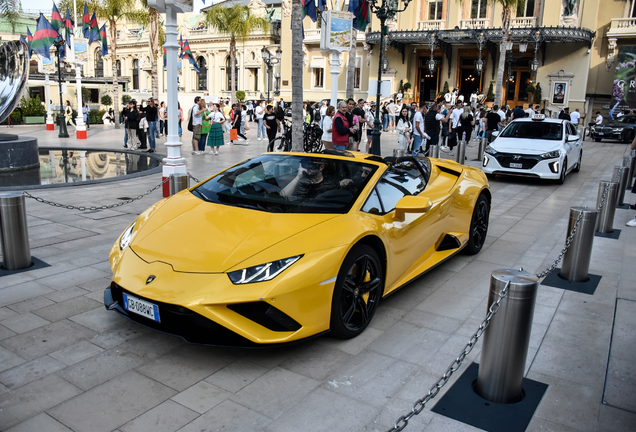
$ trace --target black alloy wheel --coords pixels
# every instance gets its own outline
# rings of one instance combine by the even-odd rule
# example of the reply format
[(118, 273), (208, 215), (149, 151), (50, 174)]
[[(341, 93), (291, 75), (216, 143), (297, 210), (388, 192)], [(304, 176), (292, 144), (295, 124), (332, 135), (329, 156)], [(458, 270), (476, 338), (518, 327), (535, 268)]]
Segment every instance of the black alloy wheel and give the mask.
[(485, 242), (487, 235), (489, 223), (490, 204), (486, 196), (482, 194), (478, 198), (474, 208), (470, 227), (468, 243), (463, 250), (467, 255), (474, 255), (480, 252)]
[(384, 280), (383, 267), (375, 250), (368, 245), (357, 244), (349, 253), (345, 259), (338, 275), (332, 301), (330, 327), (333, 335), (338, 338), (345, 339), (353, 338), (363, 332), (373, 317), (384, 290)]

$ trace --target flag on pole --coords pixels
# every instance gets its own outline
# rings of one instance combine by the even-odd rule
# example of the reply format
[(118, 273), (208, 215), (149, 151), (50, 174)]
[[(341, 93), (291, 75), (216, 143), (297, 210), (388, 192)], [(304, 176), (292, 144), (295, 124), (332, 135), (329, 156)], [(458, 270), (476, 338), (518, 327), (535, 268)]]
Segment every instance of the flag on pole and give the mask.
[(165, 47), (163, 49), (163, 64), (164, 70), (167, 66), (167, 51)]
[(107, 34), (105, 24), (104, 24), (100, 30), (100, 35), (102, 46), (102, 57), (108, 55)]
[(360, 31), (365, 31), (366, 28), (370, 21), (370, 8), (368, 0), (352, 0), (349, 2), (348, 11), (354, 15), (353, 20), (353, 27)]
[(50, 60), (50, 47), (54, 42), (58, 35), (57, 30), (55, 30), (43, 14), (40, 13), (40, 17), (38, 18), (36, 31), (33, 37), (33, 39), (30, 45), (32, 50), (36, 53)]
[(73, 31), (74, 24), (70, 16), (69, 8), (68, 5), (66, 10), (65, 27), (65, 36), (66, 42), (69, 47), (71, 46), (71, 35)]
[(29, 44), (26, 39), (25, 39), (23, 35), (20, 35), (20, 41), (24, 43), (27, 47), (27, 49), (29, 60), (31, 56), (31, 50)]
[(82, 31), (84, 38), (88, 38), (89, 37), (90, 27), (90, 17), (89, 15), (87, 3), (85, 3), (84, 6), (84, 14), (82, 20)]
[(183, 49), (184, 45), (182, 37), (182, 36), (180, 33), (179, 45), (181, 48), (179, 55), (179, 58), (182, 59), (183, 59)]
[(95, 10), (90, 21), (90, 30), (88, 43), (89, 45), (93, 42), (98, 41), (100, 41), (100, 31), (97, 20)]
[(309, 16), (313, 23), (317, 21), (317, 17), (316, 4), (314, 0), (301, 0), (303, 12), (303, 16), (301, 17)]
[(55, 28), (61, 35), (61, 28), (65, 28), (65, 24), (54, 2), (51, 18), (51, 22), (50, 22), (53, 28)]
[(318, 0), (317, 4), (317, 8), (321, 10), (322, 11), (324, 11), (326, 7), (326, 0)]
[(199, 73), (199, 67), (193, 55), (189, 46), (189, 45), (187, 38), (183, 46), (183, 54), (182, 58), (187, 59), (189, 60), (193, 67), (196, 72)]

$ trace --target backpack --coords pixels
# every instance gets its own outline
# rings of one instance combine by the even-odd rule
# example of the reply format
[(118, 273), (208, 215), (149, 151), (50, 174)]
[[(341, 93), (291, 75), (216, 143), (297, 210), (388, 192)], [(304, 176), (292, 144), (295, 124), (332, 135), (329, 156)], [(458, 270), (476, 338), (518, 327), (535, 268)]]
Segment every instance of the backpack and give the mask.
[(190, 110), (189, 116), (188, 125), (187, 127), (188, 131), (192, 132), (193, 131), (192, 114), (192, 110)]

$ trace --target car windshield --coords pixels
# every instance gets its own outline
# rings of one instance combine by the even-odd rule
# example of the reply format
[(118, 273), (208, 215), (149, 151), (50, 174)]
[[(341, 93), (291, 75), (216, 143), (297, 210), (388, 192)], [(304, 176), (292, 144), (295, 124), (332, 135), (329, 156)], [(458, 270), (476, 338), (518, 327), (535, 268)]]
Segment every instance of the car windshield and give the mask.
[(613, 121), (613, 123), (622, 124), (632, 124), (636, 123), (636, 116), (622, 116)]
[(503, 137), (512, 138), (537, 139), (546, 140), (561, 140), (563, 136), (562, 133), (562, 123), (542, 122), (535, 121), (529, 122), (518, 122), (513, 122), (505, 128), (499, 136)]
[(270, 212), (299, 213), (347, 213), (376, 170), (377, 166), (354, 161), (322, 157), (265, 154), (245, 161), (217, 175), (195, 189), (193, 193), (200, 198), (209, 202)]

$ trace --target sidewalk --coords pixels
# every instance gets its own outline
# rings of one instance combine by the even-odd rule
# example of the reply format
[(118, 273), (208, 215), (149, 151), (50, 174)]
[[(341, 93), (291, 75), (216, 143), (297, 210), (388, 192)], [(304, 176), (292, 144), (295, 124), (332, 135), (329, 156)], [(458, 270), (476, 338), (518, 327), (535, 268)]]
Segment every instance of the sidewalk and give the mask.
[[(570, 206), (595, 206), (599, 180), (610, 179), (614, 165), (628, 152), (626, 144), (585, 141), (582, 171), (568, 176), (563, 186), (531, 180), (498, 177), (490, 182), (493, 198), (488, 238), (483, 252), (474, 256), (459, 255), (382, 301), (373, 321), (362, 335), (346, 342), (325, 336), (299, 344), (272, 349), (248, 350), (188, 345), (178, 338), (151, 331), (103, 309), (102, 292), (110, 282), (109, 249), (135, 216), (162, 198), (159, 190), (134, 203), (110, 210), (78, 212), (26, 200), (32, 255), (48, 263), (50, 267), (0, 277), (0, 431), (239, 431), (243, 432), (384, 431), (412, 408), (455, 359), (486, 314), (490, 273), (498, 268), (522, 268), (533, 273), (542, 271), (553, 262), (564, 245)], [(595, 237), (590, 272), (602, 277), (594, 296), (540, 285), (526, 367), (527, 377), (549, 386), (527, 430), (532, 431), (636, 431), (636, 379), (631, 368), (636, 356), (636, 229), (624, 226), (635, 211), (616, 209), (614, 227), (621, 230), (619, 240)], [(160, 173), (101, 185), (31, 190), (31, 194), (56, 202), (85, 206), (111, 204), (140, 194), (160, 183)], [(222, 146), (219, 156), (191, 156), (190, 133), (184, 130), (182, 153), (192, 176), (203, 179), (230, 165), (265, 151), (266, 141), (256, 141), (255, 127), (251, 127), (249, 145)], [(39, 126), (4, 129), (0, 132), (37, 136), (40, 146), (123, 148), (123, 129), (92, 125), (86, 139), (63, 139)], [(472, 431), (480, 430), (430, 411), (472, 361), (479, 363), (480, 341), (445, 388), (408, 424), (406, 431)], [(382, 147), (385, 157), (397, 146), (397, 134), (382, 134)], [(467, 149), (467, 164), (477, 166), (475, 146)], [(165, 154), (163, 138), (159, 139), (156, 152)]]

